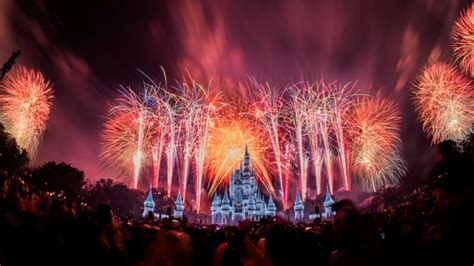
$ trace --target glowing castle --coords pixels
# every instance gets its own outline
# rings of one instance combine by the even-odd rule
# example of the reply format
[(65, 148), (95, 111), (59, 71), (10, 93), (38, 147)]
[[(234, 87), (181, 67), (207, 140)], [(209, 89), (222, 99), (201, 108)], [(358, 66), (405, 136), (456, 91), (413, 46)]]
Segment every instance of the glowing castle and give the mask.
[(215, 192), (211, 208), (211, 222), (214, 224), (235, 224), (244, 219), (259, 220), (264, 217), (274, 217), (276, 213), (276, 207), (270, 194), (267, 204), (262, 193), (261, 193), (256, 181), (254, 169), (250, 162), (250, 157), (246, 145), (243, 165), (236, 169), (230, 180), (229, 188), (226, 187), (222, 198)]

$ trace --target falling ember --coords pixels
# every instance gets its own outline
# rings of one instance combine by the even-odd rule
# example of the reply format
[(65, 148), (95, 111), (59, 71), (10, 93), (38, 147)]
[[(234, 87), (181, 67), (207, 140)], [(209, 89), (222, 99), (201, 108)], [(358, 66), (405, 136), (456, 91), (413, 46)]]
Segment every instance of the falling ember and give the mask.
[(464, 12), (461, 15), (457, 20), (454, 26), (452, 34), (454, 40), (453, 45), (454, 54), (461, 67), (468, 73), (474, 76), (474, 4), (470, 4), (472, 5)]
[(447, 64), (441, 63), (437, 63), (426, 68), (420, 76), (414, 94), (415, 105), (423, 125), (423, 129), (432, 139), (433, 144), (439, 143), (446, 140), (451, 140), (459, 143), (463, 142), (472, 131), (472, 126), (474, 122), (474, 92), (471, 82), (464, 77), (453, 67)]
[(238, 168), (242, 162), (245, 151), (245, 146), (247, 145), (251, 160), (256, 172), (257, 180), (263, 184), (269, 192), (274, 193), (272, 184), (269, 172), (267, 168), (269, 164), (267, 157), (267, 144), (258, 129), (241, 119), (233, 119), (231, 120), (222, 120), (216, 123), (214, 127), (210, 129), (208, 146), (208, 153), (206, 157), (205, 167), (208, 177), (210, 178), (208, 194), (211, 195), (222, 185), (226, 184), (229, 180), (230, 176), (234, 170)]
[(4, 78), (0, 86), (0, 96), (1, 118), (8, 132), (13, 136), (20, 147), (25, 149), (32, 161), (36, 158), (40, 137), (46, 128), (46, 124), (52, 104), (53, 96), (53, 90), (51, 84), (45, 80), (43, 76), (40, 72), (24, 67), (14, 67)]
[(353, 171), (357, 179), (357, 183), (360, 189), (368, 191), (370, 190), (375, 191), (389, 185), (397, 184), (401, 175), (406, 172), (406, 167), (400, 152), (401, 141), (399, 137), (399, 131), (401, 118), (399, 112), (394, 104), (386, 100), (380, 100), (368, 99), (368, 100), (358, 103), (347, 118), (350, 122), (350, 126), (347, 133), (352, 140), (352, 160)]

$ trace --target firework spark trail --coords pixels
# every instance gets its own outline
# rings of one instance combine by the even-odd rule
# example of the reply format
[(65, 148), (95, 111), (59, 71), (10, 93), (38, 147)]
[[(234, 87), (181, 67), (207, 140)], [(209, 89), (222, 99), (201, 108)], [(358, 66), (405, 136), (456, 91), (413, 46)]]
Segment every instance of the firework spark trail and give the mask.
[[(255, 89), (256, 89), (258, 101), (258, 105), (255, 116), (267, 133), (270, 140), (277, 170), (280, 188), (283, 193), (283, 199), (288, 197), (284, 194), (283, 181), (282, 154), (280, 144), (282, 138), (280, 135), (280, 127), (279, 122), (283, 112), (281, 94), (276, 93), (272, 87), (268, 83), (264, 85), (259, 83), (254, 79), (249, 80)], [(288, 202), (284, 200), (283, 204), (286, 209)]]
[(195, 179), (195, 193), (196, 209), (199, 214), (200, 211), (201, 195), (204, 173), (204, 167), (208, 146), (208, 142), (209, 128), (211, 124), (212, 118), (217, 119), (215, 116), (217, 109), (218, 109), (215, 104), (217, 104), (217, 96), (211, 99), (206, 90), (205, 87), (199, 87), (201, 91), (202, 95), (199, 99), (200, 103), (198, 111), (196, 112), (195, 123), (196, 142), (195, 161), (196, 174)]
[(332, 161), (332, 156), (330, 148), (329, 135), (329, 127), (328, 123), (329, 115), (326, 110), (327, 110), (327, 108), (326, 104), (324, 104), (323, 109), (324, 110), (321, 115), (321, 119), (319, 120), (320, 124), (319, 123), (321, 136), (324, 148), (324, 158), (326, 174), (327, 178), (327, 182), (329, 186), (329, 190), (332, 195), (334, 192), (334, 177)]
[(134, 156), (134, 160), (133, 163), (134, 167), (133, 184), (133, 188), (137, 190), (138, 184), (138, 180), (142, 164), (143, 155), (143, 151), (144, 125), (143, 126), (144, 120), (143, 113), (144, 112), (140, 111), (138, 121), (138, 132), (137, 149)]
[(322, 178), (321, 174), (323, 158), (324, 157), (321, 152), (321, 148), (319, 142), (319, 124), (320, 110), (318, 111), (319, 108), (315, 107), (308, 115), (306, 119), (308, 136), (310, 145), (311, 154), (311, 158), (316, 185), (317, 196), (322, 193), (321, 184), (322, 186)]
[(53, 90), (51, 84), (46, 80), (40, 72), (24, 67), (14, 67), (4, 78), (0, 86), (0, 106), (2, 111), (1, 116), (7, 130), (16, 140), (19, 146), (27, 151), (32, 163), (36, 157), (40, 138), (46, 128), (46, 124), (52, 104), (53, 96)]
[(351, 190), (350, 178), (349, 163), (349, 157), (346, 149), (346, 145), (344, 135), (344, 131), (343, 118), (350, 108), (352, 104), (353, 93), (354, 87), (349, 82), (346, 85), (339, 87), (331, 85), (330, 95), (331, 103), (333, 109), (331, 118), (332, 118), (333, 127), (335, 132), (338, 150), (340, 165), (340, 169), (342, 170), (342, 174), (344, 189), (347, 191)]
[(304, 133), (305, 121), (307, 116), (308, 106), (307, 92), (305, 88), (300, 88), (296, 86), (290, 86), (288, 90), (291, 98), (290, 109), (293, 124), (293, 128), (296, 138), (296, 143), (299, 166), (299, 172), (301, 191), (301, 199), (304, 201), (306, 198), (307, 185), (308, 165), (309, 158), (307, 157), (305, 149), (303, 148), (304, 144)]
[(162, 157), (163, 152), (165, 143), (164, 142), (164, 136), (165, 136), (164, 132), (164, 128), (160, 123), (160, 131), (158, 140), (158, 144), (154, 144), (152, 147), (153, 172), (153, 187), (158, 189), (159, 183), (160, 169)]
[(348, 133), (353, 141), (352, 146), (353, 160), (352, 164), (354, 173), (358, 178), (358, 184), (361, 189), (375, 191), (389, 185), (397, 184), (401, 175), (406, 172), (406, 166), (401, 156), (400, 148), (401, 142), (399, 134), (401, 117), (400, 113), (394, 104), (386, 100), (375, 99), (367, 99), (357, 104), (350, 114), (347, 118), (350, 122)]
[(183, 120), (178, 134), (181, 138), (182, 142), (180, 146), (182, 156), (181, 160), (182, 162), (181, 166), (180, 179), (180, 190), (183, 202), (184, 205), (186, 197), (187, 184), (189, 173), (190, 162), (195, 142), (195, 138), (193, 130), (193, 121), (194, 117), (195, 107), (191, 105), (185, 112), (183, 115)]
[(207, 154), (208, 142), (209, 129), (211, 122), (211, 114), (214, 110), (213, 104), (210, 104), (206, 112), (201, 112), (201, 116), (198, 131), (197, 151), (195, 155), (196, 173), (196, 182), (195, 187), (196, 194), (197, 212), (199, 213), (200, 209), (201, 195), (203, 179), (204, 175), (204, 167), (206, 155)]
[(207, 88), (196, 82), (192, 78), (189, 83), (185, 82), (177, 88), (179, 95), (180, 109), (181, 113), (180, 132), (179, 134), (181, 143), (182, 159), (180, 178), (180, 189), (184, 204), (186, 197), (186, 191), (190, 168), (193, 157), (195, 163), (196, 171), (195, 186), (196, 206), (200, 209), (200, 200), (202, 184), (204, 162), (206, 153), (207, 135), (210, 117), (208, 113)]
[(285, 170), (283, 184), (283, 202), (287, 204), (284, 204), (284, 210), (286, 211), (288, 208), (287, 201), (288, 203), (288, 196), (289, 182), (291, 170), (291, 158), (292, 150), (290, 146), (292, 144), (288, 143), (285, 143), (284, 148), (285, 146), (284, 156), (284, 158), (283, 156), (285, 162), (284, 167)]
[(474, 3), (469, 8), (463, 12), (454, 25), (452, 34), (453, 38), (453, 46), (454, 54), (461, 67), (468, 73), (472, 76), (474, 76)]
[(309, 152), (312, 165), (313, 172), (315, 179), (317, 196), (322, 193), (321, 184), (322, 186), (322, 174), (321, 176), (322, 168), (323, 156), (321, 152), (322, 148), (320, 145), (320, 136), (319, 138), (320, 130), (320, 120), (322, 116), (322, 104), (325, 99), (322, 96), (320, 83), (311, 84), (305, 83), (301, 89), (304, 93), (305, 97), (300, 101), (301, 107), (305, 113), (305, 129), (309, 143), (310, 153)]
[(175, 106), (171, 103), (173, 99), (174, 95), (166, 92), (168, 97), (161, 100), (162, 111), (161, 116), (163, 120), (161, 124), (163, 130), (160, 134), (160, 136), (163, 140), (163, 147), (166, 159), (166, 167), (167, 169), (166, 174), (167, 186), (166, 184), (167, 192), (167, 196), (171, 198), (172, 183), (175, 161), (176, 153), (177, 149), (176, 136), (176, 119), (177, 111)]
[(452, 140), (458, 143), (463, 142), (472, 131), (472, 127), (474, 123), (474, 91), (471, 82), (462, 75), (453, 67), (447, 64), (441, 63), (437, 63), (425, 68), (419, 79), (414, 94), (415, 105), (423, 125), (424, 130), (432, 139), (433, 144), (439, 143), (445, 140)]

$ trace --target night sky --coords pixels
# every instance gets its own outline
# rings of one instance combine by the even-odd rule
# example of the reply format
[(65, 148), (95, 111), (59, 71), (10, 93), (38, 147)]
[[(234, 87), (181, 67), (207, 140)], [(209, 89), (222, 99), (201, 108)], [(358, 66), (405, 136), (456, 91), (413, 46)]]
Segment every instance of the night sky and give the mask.
[[(357, 87), (366, 92), (379, 92), (398, 103), (404, 115), (402, 130), (404, 156), (413, 175), (423, 177), (431, 169), (436, 153), (423, 132), (410, 100), (410, 93), (417, 74), (425, 64), (441, 59), (452, 61), (450, 32), (456, 16), (470, 1), (429, 0), (299, 1), (162, 1), (144, 0), (138, 1), (84, 0), (80, 1), (0, 0), (0, 62), (4, 62), (15, 49), (22, 49), (22, 54), (19, 63), (38, 69), (54, 83), (55, 99), (50, 119), (35, 165), (50, 160), (67, 162), (83, 170), (91, 180), (109, 176), (100, 168), (98, 159), (101, 127), (106, 117), (108, 104), (116, 97), (119, 84), (131, 86), (140, 92), (143, 77), (136, 69), (140, 69), (156, 80), (162, 80), (160, 66), (164, 67), (170, 80), (180, 77), (187, 70), (198, 77), (213, 78), (233, 83), (245, 80), (249, 74), (259, 79), (287, 83), (304, 79), (346, 82), (357, 81)], [(230, 85), (223, 90), (233, 90)]]

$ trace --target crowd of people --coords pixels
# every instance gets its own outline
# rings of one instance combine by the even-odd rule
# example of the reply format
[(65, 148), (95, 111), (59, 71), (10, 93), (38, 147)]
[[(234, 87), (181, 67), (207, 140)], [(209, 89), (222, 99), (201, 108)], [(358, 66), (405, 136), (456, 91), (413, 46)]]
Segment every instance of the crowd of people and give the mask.
[(454, 262), (472, 263), (472, 200), (472, 192), (470, 188), (454, 190), (444, 184), (417, 189), (404, 197), (405, 201), (393, 206), (387, 206), (381, 211), (363, 212), (350, 200), (340, 200), (334, 204), (335, 217), (331, 220), (316, 220), (309, 223), (294, 225), (279, 219), (268, 220), (263, 219), (258, 222), (242, 221), (240, 225), (223, 227), (188, 223), (186, 219), (178, 220), (174, 219), (156, 220), (151, 217), (138, 221), (125, 217), (116, 217), (108, 205), (91, 206), (56, 195), (33, 191), (22, 178), (3, 178), (0, 191), (0, 265), (135, 265), (399, 265), (403, 264), (436, 265), (445, 262), (449, 265), (463, 265)]

